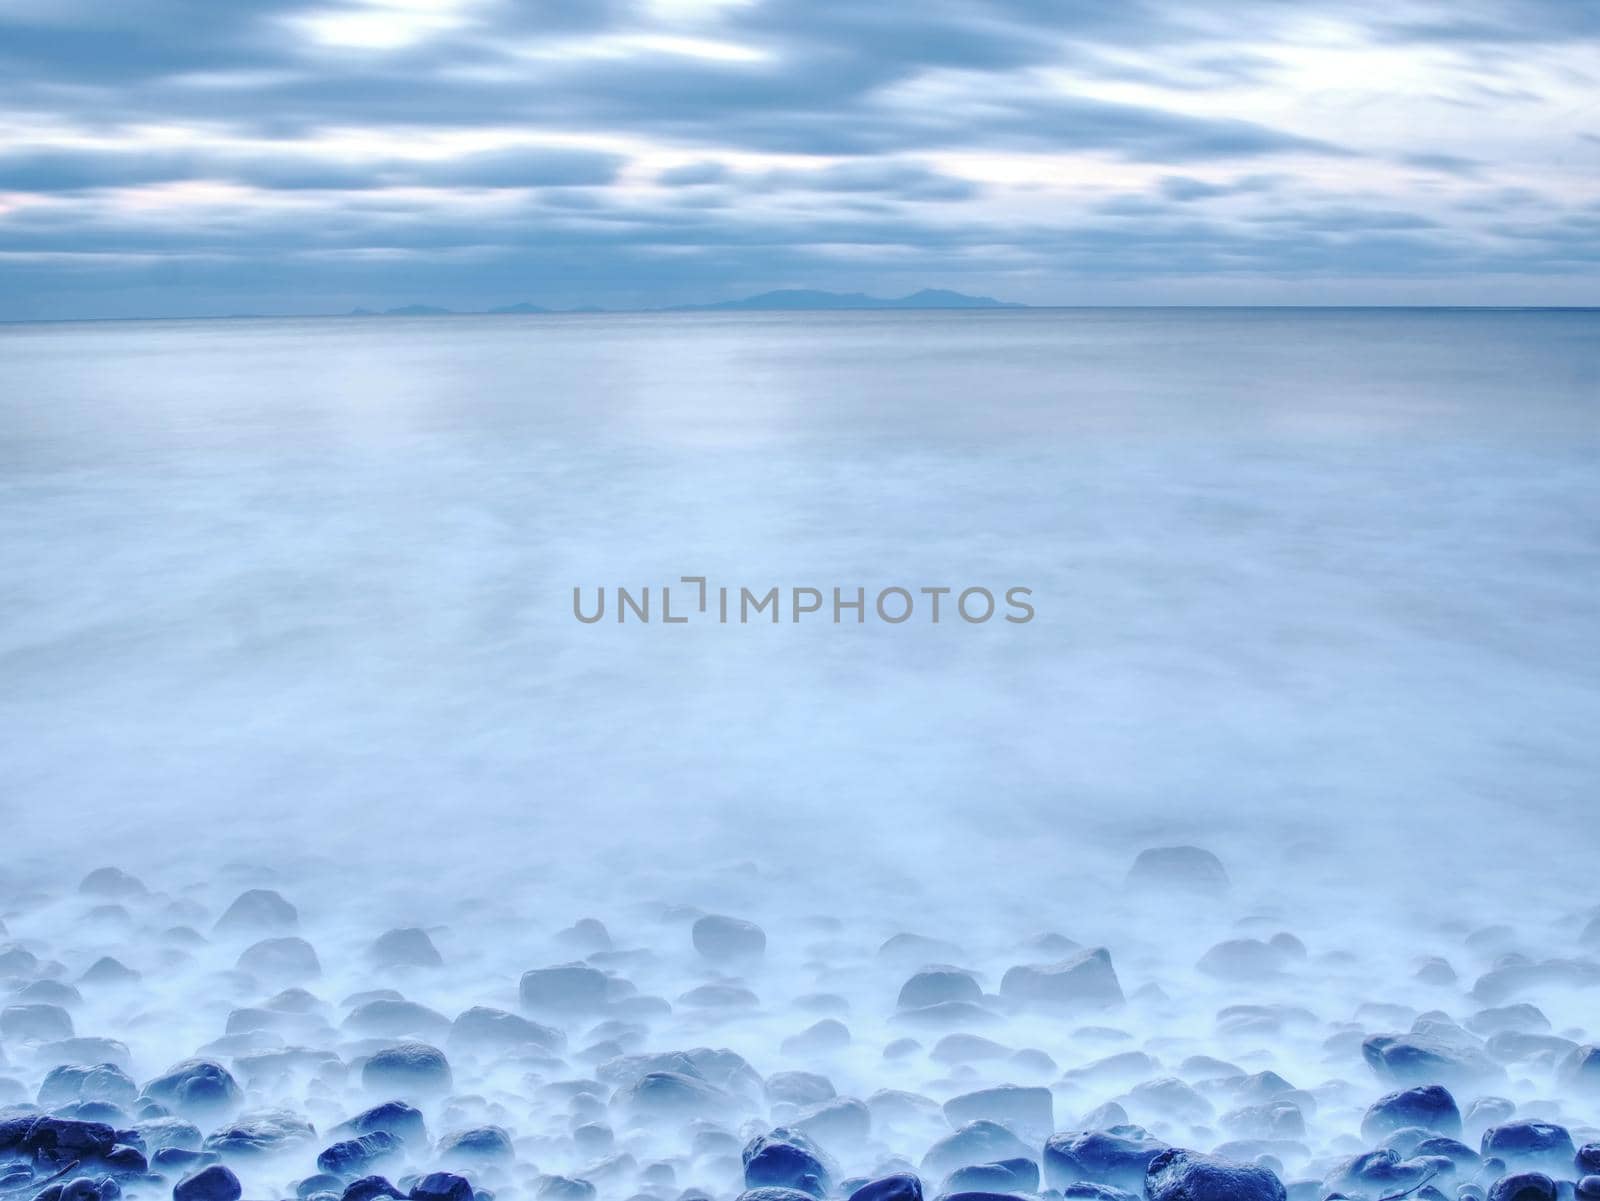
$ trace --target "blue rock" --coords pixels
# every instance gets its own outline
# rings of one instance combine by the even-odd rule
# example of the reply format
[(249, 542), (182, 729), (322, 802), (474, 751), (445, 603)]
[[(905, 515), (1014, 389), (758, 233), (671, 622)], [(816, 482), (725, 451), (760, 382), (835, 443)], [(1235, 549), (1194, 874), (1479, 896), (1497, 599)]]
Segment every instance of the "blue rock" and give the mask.
[(317, 1173), (302, 1179), (295, 1186), (296, 1196), (302, 1199), (317, 1195), (326, 1194), (340, 1198), (346, 1186), (344, 1181), (337, 1177), (324, 1173)]
[(1084, 950), (1076, 955), (1052, 964), (1040, 965), (1019, 965), (1011, 968), (1002, 976), (1001, 995), (1021, 1002), (1078, 1008), (1105, 1008), (1122, 1005), (1124, 998), (1107, 949), (1101, 947)]
[(216, 1152), (171, 1146), (158, 1149), (153, 1154), (151, 1161), (152, 1167), (161, 1171), (187, 1173), (203, 1166), (219, 1162), (220, 1157)]
[(93, 1066), (66, 1064), (55, 1067), (48, 1072), (40, 1086), (37, 1098), (39, 1105), (46, 1108), (90, 1100), (105, 1101), (120, 1106), (132, 1105), (138, 1095), (138, 1088), (130, 1076), (115, 1065), (107, 1063)]
[(1412, 1191), (1439, 1173), (1440, 1165), (1437, 1161), (1403, 1157), (1394, 1149), (1385, 1148), (1359, 1154), (1340, 1163), (1323, 1180), (1324, 1187), (1332, 1192), (1375, 1198)]
[(1402, 1035), (1378, 1035), (1367, 1038), (1362, 1044), (1362, 1055), (1378, 1078), (1408, 1086), (1435, 1083), (1460, 1087), (1503, 1078), (1504, 1072), (1466, 1032), (1437, 1031), (1413, 1032)]
[[(764, 1186), (758, 1188), (745, 1190), (738, 1195), (735, 1201), (815, 1201), (811, 1193), (784, 1187)], [(679, 1201), (690, 1201), (696, 1195), (690, 1194)]]
[(1080, 1182), (1110, 1185), (1142, 1194), (1149, 1165), (1168, 1146), (1137, 1125), (1114, 1126), (1106, 1130), (1056, 1134), (1044, 1143), (1043, 1166), (1047, 1185), (1062, 1188)]
[(1017, 1158), (1035, 1158), (1036, 1150), (1023, 1142), (1011, 1130), (993, 1121), (980, 1119), (968, 1123), (933, 1143), (923, 1157), (920, 1166), (924, 1176), (943, 1178), (960, 1167)]
[(1492, 1127), (1482, 1137), (1480, 1152), (1485, 1158), (1498, 1157), (1512, 1167), (1546, 1171), (1554, 1176), (1565, 1178), (1571, 1174), (1577, 1153), (1569, 1132), (1562, 1126), (1536, 1120), (1519, 1120)]
[(691, 937), (696, 950), (707, 959), (720, 962), (759, 958), (766, 949), (766, 936), (758, 926), (747, 921), (719, 915), (707, 915), (698, 919), (692, 926)]
[(921, 1181), (917, 1176), (907, 1173), (886, 1176), (869, 1182), (854, 1190), (849, 1196), (848, 1201), (923, 1201), (923, 1191)]
[(842, 1049), (850, 1045), (851, 1037), (848, 1027), (835, 1018), (822, 1018), (796, 1035), (784, 1039), (780, 1047), (786, 1055), (802, 1057), (825, 1054)]
[(1459, 1136), (1462, 1131), (1461, 1115), (1453, 1096), (1442, 1085), (1430, 1084), (1406, 1089), (1385, 1095), (1371, 1105), (1362, 1119), (1361, 1130), (1363, 1138), (1377, 1140), (1402, 1127), (1416, 1126), (1452, 1137)]
[(472, 1187), (466, 1179), (456, 1174), (445, 1172), (434, 1172), (426, 1175), (416, 1182), (409, 1194), (412, 1201), (473, 1201)]
[(826, 1197), (831, 1190), (836, 1171), (820, 1149), (801, 1132), (780, 1127), (769, 1134), (757, 1136), (744, 1147), (741, 1154), (746, 1189), (774, 1186), (799, 1190), (819, 1198)]
[[(406, 1196), (386, 1178), (380, 1175), (372, 1175), (355, 1180), (345, 1187), (340, 1201), (374, 1201), (378, 1198), (402, 1198)], [(467, 1196), (470, 1198), (470, 1187)]]
[(1492, 1186), (1488, 1195), (1488, 1201), (1557, 1201), (1558, 1193), (1556, 1184), (1550, 1177), (1538, 1172), (1524, 1172), (1503, 1177)]
[(443, 1014), (420, 1004), (402, 999), (379, 998), (364, 1002), (353, 1009), (342, 1024), (345, 1028), (360, 1034), (385, 1037), (401, 1037), (409, 1035), (433, 1036), (444, 1032), (452, 1024)]
[(533, 1011), (568, 1013), (594, 1012), (604, 1006), (609, 990), (609, 979), (604, 972), (584, 964), (575, 963), (531, 970), (520, 977), (519, 992), (522, 1006)]
[(102, 1159), (111, 1153), (117, 1142), (116, 1132), (110, 1125), (49, 1116), (30, 1118), (16, 1145), (20, 1150), (53, 1163), (64, 1163), (71, 1160)]
[(71, 1015), (59, 1005), (43, 1003), (9, 1005), (0, 1011), (0, 1038), (22, 1042), (46, 1042), (69, 1039), (75, 1035)]
[(172, 1112), (203, 1119), (211, 1119), (233, 1112), (242, 1101), (242, 1094), (237, 1083), (227, 1069), (213, 1060), (192, 1059), (181, 1062), (144, 1086), (142, 1096), (160, 1103)]
[(1054, 1129), (1053, 1097), (1048, 1088), (1019, 1086), (1007, 1084), (962, 1094), (952, 1098), (944, 1104), (943, 1111), (951, 1126), (958, 1127), (972, 1121), (986, 1119), (1004, 1124), (1019, 1132), (1036, 1134), (1042, 1139)]
[(448, 1037), (449, 1045), (474, 1049), (509, 1049), (525, 1047), (557, 1054), (564, 1050), (567, 1042), (565, 1034), (560, 1030), (499, 1009), (477, 1006), (464, 1011), (452, 1023)]
[(273, 889), (251, 889), (243, 893), (232, 903), (215, 924), (214, 931), (220, 933), (256, 933), (294, 930), (299, 923), (296, 908)]
[(1560, 1075), (1563, 1082), (1573, 1089), (1591, 1097), (1600, 1096), (1600, 1047), (1585, 1044), (1572, 1049), (1565, 1055), (1560, 1065)]
[(597, 1195), (595, 1187), (587, 1180), (559, 1175), (548, 1174), (539, 1177), (535, 1190), (535, 1196), (542, 1201), (594, 1201)]
[(1286, 1201), (1286, 1189), (1274, 1172), (1255, 1164), (1246, 1164), (1176, 1148), (1171, 1148), (1162, 1152), (1150, 1163), (1145, 1180), (1145, 1194), (1149, 1201)]
[(454, 1082), (451, 1070), (445, 1055), (433, 1046), (419, 1042), (404, 1042), (381, 1050), (372, 1055), (362, 1067), (362, 1085), (370, 1091), (407, 1096), (428, 1096), (448, 1092)]
[(1038, 1165), (1030, 1158), (1020, 1157), (986, 1164), (970, 1165), (956, 1169), (946, 1177), (941, 1187), (943, 1193), (979, 1192), (1032, 1194), (1038, 1192), (1040, 1176)]
[(484, 1126), (451, 1133), (442, 1137), (436, 1150), (441, 1159), (475, 1161), (479, 1162), (508, 1161), (516, 1158), (511, 1138), (507, 1131), (497, 1126)]
[(420, 928), (401, 928), (387, 931), (376, 940), (369, 951), (369, 956), (376, 965), (382, 967), (405, 967), (434, 968), (443, 966), (443, 960), (428, 934)]
[(239, 1201), (242, 1195), (242, 1187), (236, 1175), (223, 1164), (213, 1164), (179, 1181), (172, 1189), (173, 1201)]
[(281, 1108), (250, 1113), (215, 1131), (204, 1140), (203, 1149), (216, 1152), (224, 1157), (250, 1156), (275, 1154), (315, 1139), (315, 1131), (311, 1124), (293, 1112)]
[(334, 1128), (333, 1133), (361, 1135), (378, 1131), (386, 1132), (404, 1141), (425, 1142), (426, 1130), (423, 1115), (417, 1108), (401, 1100), (390, 1100), (368, 1108)]
[(971, 973), (952, 967), (935, 966), (923, 969), (912, 976), (903, 984), (896, 1003), (899, 1009), (918, 1009), (942, 1003), (960, 1003), (979, 1004), (983, 998), (982, 989)]
[(370, 1174), (370, 1169), (382, 1161), (393, 1157), (402, 1151), (402, 1140), (388, 1131), (377, 1130), (330, 1145), (318, 1155), (317, 1166), (321, 1172), (343, 1178), (352, 1178)]
[(1066, 1186), (1060, 1193), (1063, 1198), (1081, 1201), (1142, 1201), (1142, 1192), (1138, 1194), (1109, 1185), (1081, 1181)]
[(118, 898), (132, 898), (147, 895), (146, 886), (135, 877), (114, 866), (106, 866), (94, 870), (87, 874), (79, 884), (79, 894)]
[(713, 1117), (730, 1112), (735, 1107), (734, 1099), (729, 1093), (698, 1076), (682, 1072), (655, 1071), (646, 1073), (624, 1091), (622, 1101), (636, 1119), (651, 1120), (678, 1117)]
[(1242, 938), (1226, 940), (1211, 947), (1197, 962), (1196, 966), (1199, 971), (1218, 979), (1233, 981), (1254, 982), (1272, 979), (1281, 973), (1288, 960), (1283, 950), (1259, 939)]
[(321, 965), (314, 949), (308, 941), (295, 936), (286, 936), (265, 939), (251, 945), (240, 954), (236, 966), (238, 970), (267, 979), (295, 981), (313, 979), (321, 975)]
[(1228, 891), (1230, 883), (1226, 870), (1215, 854), (1205, 849), (1188, 845), (1148, 848), (1139, 853), (1127, 876), (1126, 885), (1141, 891), (1174, 891), (1203, 896), (1220, 896)]

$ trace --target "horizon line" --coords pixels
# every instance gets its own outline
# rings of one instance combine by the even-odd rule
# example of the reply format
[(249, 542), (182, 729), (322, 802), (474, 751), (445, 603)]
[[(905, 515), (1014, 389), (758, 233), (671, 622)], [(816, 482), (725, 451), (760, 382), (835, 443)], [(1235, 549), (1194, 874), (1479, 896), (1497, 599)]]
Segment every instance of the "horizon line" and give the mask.
[(727, 303), (629, 308), (588, 308), (506, 310), (443, 310), (431, 312), (360, 311), (288, 313), (278, 314), (258, 313), (0, 318), (0, 326), (215, 321), (373, 320), (416, 321), (479, 318), (533, 319), (538, 318), (629, 316), (732, 316), (846, 313), (878, 313), (898, 315), (976, 314), (1001, 315), (1033, 312), (1162, 311), (1276, 311), (1337, 312), (1385, 311), (1412, 312), (1600, 312), (1600, 303), (1576, 305), (1490, 304), (1037, 304), (1018, 303), (898, 307), (893, 305), (761, 307), (747, 307)]

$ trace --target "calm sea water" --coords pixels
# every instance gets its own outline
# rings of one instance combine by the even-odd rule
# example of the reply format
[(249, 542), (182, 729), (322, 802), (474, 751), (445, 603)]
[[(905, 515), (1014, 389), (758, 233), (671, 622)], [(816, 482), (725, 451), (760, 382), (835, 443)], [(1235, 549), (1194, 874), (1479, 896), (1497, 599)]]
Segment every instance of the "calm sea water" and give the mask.
[[(1593, 855), (1600, 724), (1600, 314), (1589, 312), (1037, 311), (121, 323), (0, 328), (0, 790), (15, 844), (232, 847), (246, 832), (393, 858), (616, 843), (820, 855), (840, 844), (947, 865), (982, 844), (1038, 867), (1092, 844), (1163, 834), (1282, 847), (1293, 836), (1421, 863), (1420, 846), (1486, 861), (1526, 844), (1567, 865)], [(1029, 586), (1038, 617), (1029, 624), (580, 625), (571, 615), (571, 588), (660, 586), (686, 574), (747, 587)]]

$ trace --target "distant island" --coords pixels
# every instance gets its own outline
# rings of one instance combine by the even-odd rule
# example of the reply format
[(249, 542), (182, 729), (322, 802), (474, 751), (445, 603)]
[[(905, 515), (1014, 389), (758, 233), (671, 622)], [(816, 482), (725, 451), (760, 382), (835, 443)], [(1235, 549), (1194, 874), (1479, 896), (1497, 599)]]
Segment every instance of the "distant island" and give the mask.
[[(945, 289), (924, 289), (901, 297), (885, 298), (858, 292), (846, 293), (812, 289), (781, 289), (743, 298), (703, 304), (665, 306), (653, 309), (617, 311), (681, 312), (760, 311), (919, 310), (942, 309), (1018, 309), (1030, 306), (983, 296), (976, 296)], [(558, 313), (602, 313), (610, 310), (592, 306), (563, 309), (553, 309), (524, 302), (476, 312), (453, 310), (425, 304), (413, 304), (381, 310), (357, 308), (345, 315), (355, 317), (406, 317), (460, 315), (504, 315)]]

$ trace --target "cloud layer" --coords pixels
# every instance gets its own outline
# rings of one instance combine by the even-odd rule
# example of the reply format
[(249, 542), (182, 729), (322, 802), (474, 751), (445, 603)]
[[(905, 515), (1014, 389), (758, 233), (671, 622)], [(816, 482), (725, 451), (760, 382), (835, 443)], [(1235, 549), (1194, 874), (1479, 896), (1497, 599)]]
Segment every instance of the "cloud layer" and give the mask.
[(1600, 11), (1564, 0), (1209, 1), (891, 0), (865, 5), (776, 0), (248, 0), (197, 9), (185, 0), (109, 6), (86, 0), (15, 0), (0, 24), (0, 318), (330, 311), (422, 301), (474, 308), (525, 300), (550, 305), (669, 305), (788, 285), (890, 292), (937, 284), (1041, 303), (1595, 303), (1600, 291)]

